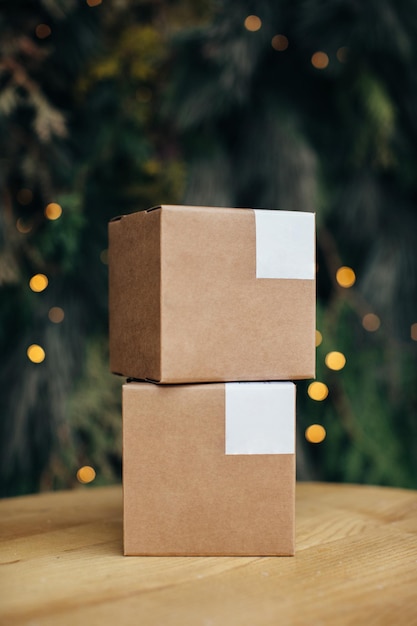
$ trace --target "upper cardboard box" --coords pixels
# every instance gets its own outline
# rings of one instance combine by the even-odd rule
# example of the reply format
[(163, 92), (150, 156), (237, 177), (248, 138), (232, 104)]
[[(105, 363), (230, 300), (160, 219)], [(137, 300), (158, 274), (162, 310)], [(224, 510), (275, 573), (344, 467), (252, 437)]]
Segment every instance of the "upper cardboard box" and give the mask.
[(164, 205), (150, 210), (122, 216), (109, 223), (110, 367), (113, 372), (133, 378), (168, 383), (274, 380), (292, 380), (315, 377), (315, 235), (314, 214), (310, 213), (245, 209)]

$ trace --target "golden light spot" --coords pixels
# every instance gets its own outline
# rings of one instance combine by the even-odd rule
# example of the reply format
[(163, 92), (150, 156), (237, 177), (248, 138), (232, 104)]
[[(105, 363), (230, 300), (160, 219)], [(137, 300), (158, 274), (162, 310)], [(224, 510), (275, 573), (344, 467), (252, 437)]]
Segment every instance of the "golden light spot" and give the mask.
[(64, 319), (65, 315), (64, 310), (60, 307), (52, 307), (49, 311), (48, 313), (48, 317), (50, 321), (56, 324), (61, 323)]
[(309, 384), (308, 390), (308, 394), (311, 399), (318, 401), (324, 401), (327, 397), (329, 392), (328, 388), (326, 384), (318, 381), (315, 381)]
[(100, 255), (100, 259), (103, 264), (107, 265), (108, 263), (108, 251), (109, 250), (105, 249), (101, 251)]
[(16, 223), (16, 228), (20, 233), (25, 234), (29, 233), (32, 229), (32, 228), (31, 224), (26, 222), (21, 218), (19, 218)]
[(379, 328), (381, 324), (380, 319), (377, 315), (372, 313), (368, 313), (363, 317), (362, 322), (364, 329), (370, 332), (374, 332), (379, 329)]
[(51, 31), (52, 33), (50, 26), (46, 24), (42, 23), (38, 25), (37, 24), (35, 31), (36, 36), (40, 39), (44, 39), (51, 35)]
[(348, 53), (348, 49), (346, 46), (342, 46), (337, 50), (336, 55), (337, 58), (340, 63), (344, 63), (347, 61)]
[(55, 220), (59, 218), (62, 214), (62, 208), (59, 204), (55, 203), (50, 203), (46, 206), (45, 211), (45, 215), (47, 219), (51, 220)]
[(315, 333), (315, 344), (317, 348), (322, 342), (322, 335), (320, 331), (318, 330), (316, 330)]
[(44, 361), (46, 355), (44, 349), (40, 346), (36, 344), (31, 344), (27, 349), (27, 355), (30, 361), (34, 363), (40, 363)]
[(17, 197), (18, 203), (24, 206), (29, 204), (32, 202), (33, 196), (33, 192), (29, 189), (25, 188), (21, 188), (17, 193)]
[(326, 435), (326, 431), (324, 427), (318, 424), (313, 424), (308, 427), (305, 432), (305, 438), (311, 443), (321, 443), (325, 439)]
[(343, 353), (336, 351), (332, 351), (327, 354), (325, 358), (325, 363), (328, 368), (332, 370), (336, 370), (337, 371), (343, 369), (346, 363), (346, 358)]
[(313, 54), (311, 58), (311, 62), (314, 68), (319, 69), (324, 69), (328, 66), (329, 62), (329, 58), (327, 54), (322, 51), (318, 51)]
[(244, 24), (245, 28), (249, 31), (254, 32), (258, 31), (261, 27), (262, 26), (262, 22), (261, 20), (258, 16), (254, 15), (250, 15), (245, 19)]
[(88, 6), (92, 7), (100, 5), (102, 2), (102, 0), (86, 0)]
[(77, 472), (77, 478), (80, 483), (86, 484), (91, 482), (95, 479), (96, 475), (96, 473), (93, 467), (89, 466), (84, 466), (80, 468), (79, 468)]
[(272, 38), (271, 42), (272, 48), (278, 51), (284, 51), (288, 48), (289, 42), (287, 37), (286, 36), (281, 34), (277, 34)]
[(342, 287), (346, 288), (350, 288), (354, 284), (356, 280), (356, 276), (354, 271), (351, 267), (343, 266), (337, 270), (336, 275), (336, 280), (338, 284)]
[(413, 323), (411, 326), (410, 331), (410, 335), (412, 340), (417, 341), (417, 323)]
[(43, 274), (37, 274), (33, 276), (32, 276), (29, 282), (29, 285), (32, 291), (36, 292), (40, 292), (44, 291), (47, 287), (49, 282), (47, 276)]

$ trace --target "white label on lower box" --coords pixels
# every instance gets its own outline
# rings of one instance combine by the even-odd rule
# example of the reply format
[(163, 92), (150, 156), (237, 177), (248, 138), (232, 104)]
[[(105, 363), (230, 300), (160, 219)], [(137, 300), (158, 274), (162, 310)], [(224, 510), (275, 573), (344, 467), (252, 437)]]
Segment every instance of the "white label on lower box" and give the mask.
[(315, 275), (315, 214), (306, 212), (271, 210), (261, 210), (255, 209), (256, 239), (256, 278), (298, 279), (314, 279)]
[(226, 455), (257, 454), (292, 454), (295, 450), (295, 385), (290, 382), (255, 382), (251, 383), (225, 383), (225, 451)]

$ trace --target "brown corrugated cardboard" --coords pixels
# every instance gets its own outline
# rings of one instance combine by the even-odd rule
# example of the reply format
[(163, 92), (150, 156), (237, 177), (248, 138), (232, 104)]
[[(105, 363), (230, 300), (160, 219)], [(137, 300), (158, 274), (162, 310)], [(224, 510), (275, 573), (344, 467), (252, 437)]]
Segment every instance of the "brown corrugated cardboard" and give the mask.
[[(254, 406), (260, 406), (259, 397), (265, 394), (265, 407), (275, 404), (273, 421), (281, 419), (281, 425), (273, 437), (269, 435), (268, 415), (262, 427), (258, 429), (258, 420), (262, 420), (262, 410), (249, 417), (250, 428), (261, 431), (260, 441), (242, 442), (239, 424), (240, 415), (234, 399), (241, 395), (240, 389), (231, 389), (231, 406), (227, 407), (227, 387), (238, 384), (157, 385), (133, 382), (123, 385), (123, 439), (124, 551), (126, 555), (292, 555), (294, 551), (294, 516), (295, 462), (294, 447), (295, 387), (292, 383), (270, 383), (274, 387), (263, 390), (262, 383), (255, 383)], [(276, 440), (271, 450), (281, 450), (285, 453), (260, 453), (268, 438)], [(243, 391), (252, 392), (247, 382)], [(226, 453), (228, 443), (233, 453)], [(233, 440), (233, 429), (239, 440)], [(226, 425), (226, 416), (232, 424)]]
[[(226, 381), (288, 380), (315, 377), (315, 275), (309, 271), (314, 265), (313, 235), (308, 235), (308, 257), (309, 277), (270, 278), (258, 273), (262, 263), (258, 258), (263, 246), (258, 240), (257, 214), (286, 214), (290, 216), (290, 229), (283, 243), (294, 242), (302, 253), (306, 247), (299, 237), (299, 224), (308, 219), (314, 230), (314, 215), (305, 213), (200, 207), (164, 206), (124, 216), (109, 223), (110, 365), (112, 372), (139, 379), (167, 383)], [(283, 249), (279, 263), (286, 263), (286, 253)], [(283, 244), (279, 242), (276, 247), (279, 254)], [(293, 216), (298, 220), (292, 228)]]

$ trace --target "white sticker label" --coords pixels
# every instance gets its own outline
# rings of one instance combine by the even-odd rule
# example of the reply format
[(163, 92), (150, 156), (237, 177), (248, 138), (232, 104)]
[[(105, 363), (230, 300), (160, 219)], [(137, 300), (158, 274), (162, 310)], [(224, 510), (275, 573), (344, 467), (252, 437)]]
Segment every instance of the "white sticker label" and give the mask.
[(271, 210), (261, 210), (255, 209), (256, 237), (256, 278), (298, 279), (314, 279), (315, 275), (315, 214), (306, 212)]
[(225, 451), (226, 455), (243, 454), (292, 454), (295, 450), (295, 385), (290, 382), (255, 382), (251, 383), (225, 383)]

